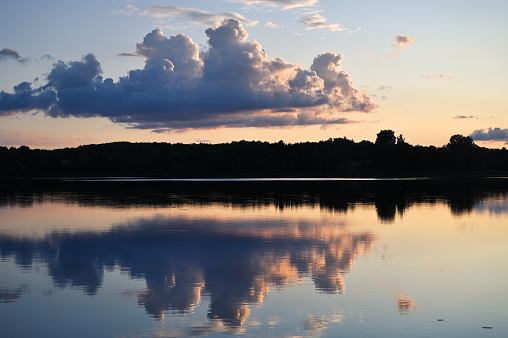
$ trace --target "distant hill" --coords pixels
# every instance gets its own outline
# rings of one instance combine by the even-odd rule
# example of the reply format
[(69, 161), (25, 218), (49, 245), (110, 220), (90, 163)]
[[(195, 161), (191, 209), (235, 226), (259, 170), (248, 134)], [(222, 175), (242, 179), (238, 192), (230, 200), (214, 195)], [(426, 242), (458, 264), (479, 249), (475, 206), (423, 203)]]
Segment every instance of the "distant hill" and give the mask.
[(17, 148), (0, 147), (0, 176), (88, 176), (105, 175), (112, 176), (139, 175), (173, 177), (267, 176), (375, 176), (436, 175), (461, 172), (467, 173), (508, 172), (508, 153), (506, 149), (490, 149), (477, 146), (469, 136), (453, 135), (447, 145), (442, 147), (411, 145), (405, 142), (402, 135), (396, 138), (392, 130), (384, 130), (377, 134), (376, 142), (365, 141), (357, 142), (344, 138), (334, 138), (323, 141), (286, 144), (281, 141), (274, 143), (255, 141), (243, 141), (220, 144), (202, 144), (138, 143), (120, 142), (85, 145), (74, 148), (49, 150), (31, 149), (25, 146)]

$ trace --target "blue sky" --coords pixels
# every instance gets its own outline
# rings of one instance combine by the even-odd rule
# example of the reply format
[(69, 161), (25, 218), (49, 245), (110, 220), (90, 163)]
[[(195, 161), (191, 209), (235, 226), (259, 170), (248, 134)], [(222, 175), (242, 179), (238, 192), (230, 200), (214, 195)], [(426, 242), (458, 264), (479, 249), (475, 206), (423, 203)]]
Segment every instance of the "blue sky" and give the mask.
[[(33, 148), (53, 148), (124, 140), (134, 142), (228, 142), (240, 139), (293, 142), (312, 141), (344, 136), (356, 140), (373, 140), (380, 129), (391, 129), (404, 136), (409, 143), (442, 146), (455, 134), (472, 135), (481, 146), (502, 147), (508, 140), (507, 20), (508, 1), (334, 1), (318, 0), (103, 1), (15, 1), (0, 4), (0, 91), (0, 145), (15, 146), (25, 144)], [(88, 72), (91, 82), (75, 90), (78, 71)], [(241, 32), (237, 40), (228, 42), (227, 33)], [(182, 33), (179, 44), (172, 37)], [(215, 48), (207, 39), (216, 37)], [(225, 18), (235, 19), (228, 23), (220, 22)], [(196, 64), (187, 69), (190, 60)], [(185, 45), (186, 55), (180, 55)]]

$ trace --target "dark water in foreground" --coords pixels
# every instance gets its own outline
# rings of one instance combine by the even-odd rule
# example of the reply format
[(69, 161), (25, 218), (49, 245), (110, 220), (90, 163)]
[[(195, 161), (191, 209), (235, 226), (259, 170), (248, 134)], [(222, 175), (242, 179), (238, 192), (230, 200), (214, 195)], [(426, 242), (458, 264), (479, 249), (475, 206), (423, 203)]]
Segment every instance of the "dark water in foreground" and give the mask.
[(0, 197), (0, 337), (71, 337), (88, 336), (181, 337), (211, 335), (277, 336), (474, 337), (508, 337), (508, 179), (442, 180), (258, 180), (170, 181), (118, 178), (114, 180), (53, 180), (2, 182)]

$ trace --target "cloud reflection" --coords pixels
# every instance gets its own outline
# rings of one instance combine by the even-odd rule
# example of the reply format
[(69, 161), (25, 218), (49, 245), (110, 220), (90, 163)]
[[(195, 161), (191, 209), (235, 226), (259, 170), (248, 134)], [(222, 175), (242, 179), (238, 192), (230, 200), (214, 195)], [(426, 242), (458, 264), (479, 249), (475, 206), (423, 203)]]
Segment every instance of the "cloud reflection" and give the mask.
[[(147, 313), (157, 319), (162, 319), (165, 312), (187, 313), (201, 302), (204, 294), (210, 302), (208, 316), (210, 320), (219, 321), (226, 326), (235, 327), (244, 325), (250, 313), (250, 305), (262, 303), (272, 288), (283, 288), (307, 278), (313, 279), (317, 292), (336, 294), (344, 293), (343, 276), (351, 270), (357, 255), (368, 253), (375, 239), (374, 234), (363, 232), (350, 232), (345, 229), (338, 229), (332, 222), (320, 224), (318, 232), (315, 224), (302, 222), (295, 226), (291, 222), (279, 224), (273, 220), (273, 232), (270, 224), (258, 224), (260, 231), (258, 235), (250, 221), (189, 220), (181, 218), (153, 217), (117, 226), (106, 232), (93, 233), (79, 232), (75, 233), (53, 232), (40, 239), (4, 235), (0, 235), (0, 252), (3, 257), (14, 258), (19, 265), (29, 266), (39, 262), (48, 264), (48, 273), (58, 288), (68, 287), (82, 290), (86, 295), (96, 295), (102, 284), (105, 272), (117, 267), (128, 273), (133, 278), (146, 280), (146, 290), (134, 293), (139, 305), (144, 307)], [(281, 227), (286, 229), (285, 235), (281, 237)]]
[(27, 291), (28, 291), (28, 287), (25, 285), (20, 285), (19, 287), (13, 288), (0, 287), (0, 303), (13, 303), (17, 301), (21, 296), (21, 295)]
[(331, 323), (341, 323), (344, 317), (341, 313), (329, 316), (308, 316), (304, 324), (305, 330), (313, 331), (314, 335), (318, 334), (322, 334), (328, 327)]
[(400, 315), (410, 314), (417, 311), (418, 307), (417, 302), (413, 300), (409, 294), (399, 294), (396, 299), (397, 307), (398, 310)]
[[(123, 185), (104, 182), (65, 182), (63, 187), (48, 180), (51, 188), (28, 185), (18, 190), (6, 185), (0, 195), (0, 218), (6, 226), (0, 229), (0, 257), (12, 268), (12, 262), (23, 272), (31, 271), (46, 286), (31, 288), (53, 298), (45, 307), (52, 306), (63, 298), (65, 310), (76, 299), (81, 300), (69, 307), (80, 307), (84, 298), (101, 300), (123, 295), (118, 304), (130, 304), (131, 309), (118, 309), (120, 313), (141, 311), (156, 329), (146, 335), (167, 337), (257, 332), (256, 325), (282, 330), (295, 319), (298, 332), (311, 336), (324, 335), (337, 328), (341, 322), (349, 322), (354, 313), (349, 310), (325, 316), (328, 304), (321, 310), (315, 308), (318, 301), (308, 289), (324, 294), (316, 298), (331, 298), (334, 307), (343, 304), (345, 309), (354, 298), (337, 296), (353, 290), (353, 280), (370, 283), (359, 270), (359, 256), (392, 254), (370, 230), (377, 232), (376, 211), (380, 220), (389, 223), (400, 217), (410, 208), (433, 203), (439, 204), (435, 211), (445, 211), (446, 205), (457, 213), (477, 212), (478, 205), (505, 205), (506, 193), (496, 181), (488, 190), (474, 184), (448, 188), (443, 181), (372, 183), (322, 184), (314, 182), (309, 186), (293, 182), (282, 185), (275, 182), (246, 184), (166, 184), (162, 182)], [(0, 303), (17, 302), (16, 308), (40, 306), (40, 294), (27, 295), (21, 284), (7, 284), (0, 286)], [(294, 286), (299, 288), (284, 292), (284, 297), (296, 297), (289, 302), (312, 300), (312, 306), (292, 309), (298, 313), (289, 320), (280, 313), (274, 313), (273, 301), (279, 300), (277, 293)], [(416, 300), (408, 293), (394, 290), (391, 297), (392, 314), (415, 314), (424, 297)], [(42, 235), (22, 234), (15, 226), (21, 220), (8, 214), (28, 213), (27, 206), (41, 204), (33, 214), (43, 230)], [(81, 221), (80, 226), (73, 226), (71, 217), (78, 217), (76, 211), (96, 214), (101, 208), (122, 215), (101, 227), (95, 227), (93, 221)], [(416, 238), (430, 253), (428, 243), (447, 243), (448, 237), (431, 228), (423, 230), (428, 237)], [(68, 222), (64, 228), (48, 220), (48, 214), (56, 215)], [(452, 242), (445, 249), (464, 248), (468, 241), (457, 246)], [(366, 298), (362, 306), (379, 306)], [(386, 227), (378, 233), (382, 236), (393, 229)], [(406, 247), (408, 242), (402, 245), (414, 254), (419, 248)], [(53, 292), (59, 289), (78, 289), (72, 292)], [(54, 287), (47, 293), (48, 279)], [(118, 276), (120, 284), (109, 282)]]
[(508, 210), (508, 196), (500, 194), (494, 195), (494, 193), (491, 197), (481, 200), (474, 208), (476, 212), (488, 212), (489, 214), (500, 215), (505, 214)]

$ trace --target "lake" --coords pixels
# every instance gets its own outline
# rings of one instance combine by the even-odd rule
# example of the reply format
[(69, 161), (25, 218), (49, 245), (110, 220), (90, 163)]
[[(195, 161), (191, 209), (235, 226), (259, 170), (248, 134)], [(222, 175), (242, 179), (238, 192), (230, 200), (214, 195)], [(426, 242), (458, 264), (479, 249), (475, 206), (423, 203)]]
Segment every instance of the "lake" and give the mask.
[(256, 179), (172, 180), (141, 178), (76, 178), (2, 181), (0, 195), (0, 337), (185, 337), (215, 335), (319, 337), (508, 337), (508, 177), (472, 179)]

